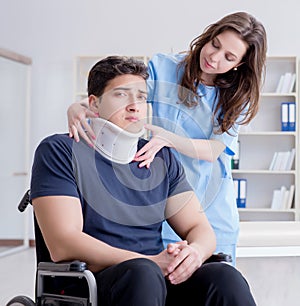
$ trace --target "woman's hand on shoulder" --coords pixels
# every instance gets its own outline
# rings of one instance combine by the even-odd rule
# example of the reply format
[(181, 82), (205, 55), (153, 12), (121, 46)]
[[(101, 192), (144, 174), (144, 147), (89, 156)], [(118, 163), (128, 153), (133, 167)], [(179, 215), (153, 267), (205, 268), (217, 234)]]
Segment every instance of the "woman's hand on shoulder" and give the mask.
[(73, 137), (76, 142), (79, 142), (80, 138), (78, 137), (80, 136), (91, 146), (93, 146), (94, 141), (96, 137), (87, 120), (87, 118), (95, 118), (100, 117), (90, 110), (85, 103), (77, 102), (70, 105), (67, 111), (68, 120), (69, 134), (70, 137)]
[(151, 131), (152, 135), (152, 136), (148, 143), (141, 148), (136, 154), (134, 160), (137, 161), (141, 162), (139, 165), (140, 169), (141, 168), (145, 166), (149, 168), (151, 163), (154, 159), (155, 155), (164, 147), (171, 147), (168, 137), (169, 132), (166, 130), (160, 127), (154, 125), (148, 124), (146, 124), (145, 127), (147, 130)]

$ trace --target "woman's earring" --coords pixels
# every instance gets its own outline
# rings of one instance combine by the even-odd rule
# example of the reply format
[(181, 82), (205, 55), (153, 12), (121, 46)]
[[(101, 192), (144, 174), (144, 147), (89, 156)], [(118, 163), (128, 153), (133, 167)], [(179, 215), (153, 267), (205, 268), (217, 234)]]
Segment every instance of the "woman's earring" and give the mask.
[(233, 70), (236, 71), (237, 71), (237, 67), (234, 67)]

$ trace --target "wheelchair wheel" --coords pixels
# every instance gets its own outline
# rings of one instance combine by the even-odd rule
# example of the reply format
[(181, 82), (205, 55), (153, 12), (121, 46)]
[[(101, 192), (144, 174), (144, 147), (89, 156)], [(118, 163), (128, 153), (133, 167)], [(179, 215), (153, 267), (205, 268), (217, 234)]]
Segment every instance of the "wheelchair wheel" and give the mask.
[(29, 297), (25, 296), (16, 296), (7, 303), (6, 306), (34, 306), (36, 305)]

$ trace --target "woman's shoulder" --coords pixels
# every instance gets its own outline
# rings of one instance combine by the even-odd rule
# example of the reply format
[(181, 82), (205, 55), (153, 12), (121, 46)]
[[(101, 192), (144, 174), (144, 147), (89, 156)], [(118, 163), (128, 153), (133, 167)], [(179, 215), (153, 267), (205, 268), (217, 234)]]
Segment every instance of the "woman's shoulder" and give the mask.
[(150, 63), (156, 63), (168, 65), (177, 65), (185, 58), (186, 54), (187, 53), (158, 53), (154, 55), (153, 56), (150, 60)]
[(149, 80), (150, 79), (157, 80), (157, 79), (161, 80), (170, 81), (176, 81), (177, 78), (180, 73), (178, 69), (179, 67), (180, 62), (184, 59), (186, 55), (184, 54), (176, 54), (156, 53), (151, 59), (148, 64), (150, 76)]

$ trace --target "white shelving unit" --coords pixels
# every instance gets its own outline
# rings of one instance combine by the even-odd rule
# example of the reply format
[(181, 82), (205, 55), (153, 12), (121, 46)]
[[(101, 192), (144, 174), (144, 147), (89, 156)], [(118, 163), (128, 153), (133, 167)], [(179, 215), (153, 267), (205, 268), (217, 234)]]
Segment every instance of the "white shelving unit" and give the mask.
[[(232, 170), (234, 178), (243, 178), (247, 179), (247, 189), (246, 208), (239, 208), (240, 221), (298, 221), (300, 208), (299, 205), (299, 193), (298, 189), (299, 173), (298, 151), (299, 135), (298, 114), (299, 110), (298, 103), (298, 58), (295, 56), (269, 56), (267, 59), (266, 80), (261, 95), (259, 112), (253, 121), (246, 127), (242, 128), (239, 136), (240, 146), (240, 153), (239, 170)], [(292, 184), (295, 186), (295, 191), (292, 208), (288, 209), (275, 209), (271, 208), (274, 189), (279, 189), (284, 185), (288, 190)], [(275, 152), (289, 151), (295, 147), (296, 154), (292, 169), (287, 171), (279, 171), (269, 170), (272, 159)], [(295, 102), (296, 106), (296, 130), (291, 132), (281, 131), (281, 102)], [(296, 75), (296, 80), (293, 89), (289, 92), (283, 92), (277, 93), (276, 90), (281, 76), (286, 73), (291, 73)]]

